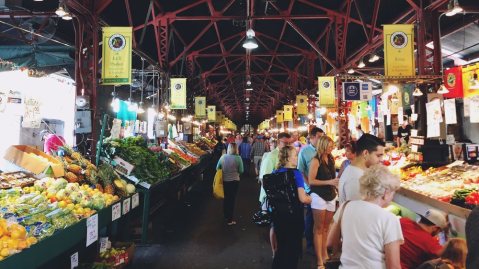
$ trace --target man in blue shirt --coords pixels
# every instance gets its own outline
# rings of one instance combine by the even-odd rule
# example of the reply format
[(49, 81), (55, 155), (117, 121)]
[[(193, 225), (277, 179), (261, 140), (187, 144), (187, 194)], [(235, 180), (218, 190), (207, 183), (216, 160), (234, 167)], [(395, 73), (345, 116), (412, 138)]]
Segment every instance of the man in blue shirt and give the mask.
[(250, 171), (251, 159), (251, 152), (252, 148), (248, 141), (248, 137), (246, 135), (243, 139), (243, 141), (239, 146), (239, 153), (242, 159), (244, 167), (244, 175), (250, 176), (249, 175)]
[[(310, 164), (311, 160), (316, 156), (317, 152), (315, 147), (320, 137), (324, 135), (324, 131), (318, 127), (314, 127), (310, 130), (309, 137), (309, 144), (301, 150), (298, 156), (298, 170), (302, 173), (304, 178), (305, 184), (304, 188), (306, 193), (310, 192), (308, 177)], [(307, 208), (305, 216), (305, 236), (307, 244), (307, 251), (314, 253), (313, 238), (313, 219), (311, 206), (307, 204)]]

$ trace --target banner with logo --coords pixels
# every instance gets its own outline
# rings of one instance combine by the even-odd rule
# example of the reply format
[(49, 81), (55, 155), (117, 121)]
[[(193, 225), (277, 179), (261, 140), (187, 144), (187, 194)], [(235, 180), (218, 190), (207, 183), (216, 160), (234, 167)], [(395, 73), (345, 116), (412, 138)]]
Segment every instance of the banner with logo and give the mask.
[(103, 34), (102, 39), (102, 85), (116, 85), (131, 84), (132, 51), (132, 27), (102, 27)]
[(277, 110), (276, 113), (276, 122), (279, 124), (283, 123), (284, 119), (283, 121), (283, 110)]
[(411, 83), (407, 83), (402, 85), (402, 106), (404, 110), (409, 109), (410, 109), (413, 101), (413, 96), (412, 94), (414, 90), (416, 85)]
[(335, 105), (335, 81), (334, 76), (319, 76), (318, 79), (318, 90), (319, 100), (320, 106), (330, 107)]
[(357, 101), (361, 100), (361, 93), (360, 95), (361, 83), (359, 82), (343, 82), (342, 85), (342, 89), (343, 96), (342, 96), (344, 101)]
[(195, 97), (195, 117), (198, 118), (202, 118), (206, 117), (206, 97)]
[(216, 111), (216, 122), (221, 124), (222, 114), (222, 112), (220, 111)]
[(171, 78), (170, 81), (170, 98), (171, 106), (170, 104), (171, 109), (186, 109), (186, 96), (187, 98), (186, 89), (186, 78)]
[(462, 76), (462, 68), (463, 67), (459, 66), (457, 67), (449, 68), (444, 70), (444, 77), (443, 79), (445, 87), (449, 90), (449, 93), (443, 95), (444, 97), (449, 98), (462, 98), (464, 95)]
[(296, 99), (297, 109), (297, 114), (300, 115), (307, 115), (308, 113), (308, 99), (306, 95), (297, 95)]
[(293, 119), (293, 106), (291, 105), (284, 105), (283, 108), (284, 111), (283, 118), (284, 121), (292, 121)]
[(372, 99), (372, 83), (370, 82), (361, 82), (360, 100), (364, 101), (368, 101)]
[(217, 121), (216, 120), (216, 106), (212, 105), (207, 107), (207, 115), (208, 121), (213, 122)]
[(464, 66), (462, 68), (462, 80), (464, 92), (464, 97), (468, 97), (479, 96), (479, 82), (478, 78), (479, 74), (479, 63), (478, 63), (474, 65)]
[(384, 39), (384, 46), (385, 76), (415, 76), (414, 46), (414, 24), (393, 24), (391, 25), (384, 25), (383, 33)]

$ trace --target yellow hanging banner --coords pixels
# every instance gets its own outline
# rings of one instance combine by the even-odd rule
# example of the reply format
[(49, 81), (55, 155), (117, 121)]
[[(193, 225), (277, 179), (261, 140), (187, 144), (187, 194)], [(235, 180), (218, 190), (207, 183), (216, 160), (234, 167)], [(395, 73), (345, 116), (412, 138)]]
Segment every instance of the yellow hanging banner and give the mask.
[(171, 106), (170, 104), (171, 109), (186, 109), (186, 78), (171, 78), (170, 81), (170, 98)]
[(207, 115), (208, 121), (213, 122), (217, 121), (216, 120), (216, 106), (212, 105), (214, 106), (208, 106), (207, 111)]
[(283, 120), (286, 121), (292, 121), (293, 119), (293, 106), (291, 105), (284, 105), (283, 107), (284, 113)]
[(202, 118), (206, 117), (206, 97), (195, 97), (195, 117), (198, 118)]
[(296, 99), (297, 109), (297, 114), (300, 115), (307, 115), (308, 113), (308, 99), (306, 95), (297, 95)]
[(479, 83), (477, 79), (479, 75), (479, 63), (478, 63), (462, 67), (462, 79), (463, 85), (464, 97), (469, 97), (478, 96), (479, 94)]
[(102, 41), (102, 85), (114, 85), (131, 84), (132, 51), (132, 27), (102, 27), (103, 34)]
[(392, 25), (384, 25), (383, 29), (384, 45), (385, 76), (415, 76), (414, 46), (414, 24), (394, 24)]
[(319, 100), (320, 106), (329, 107), (331, 107), (335, 105), (335, 77), (333, 76), (319, 76), (318, 79), (318, 90)]
[(283, 123), (284, 119), (283, 121), (283, 110), (277, 110), (276, 113), (276, 121), (278, 124)]

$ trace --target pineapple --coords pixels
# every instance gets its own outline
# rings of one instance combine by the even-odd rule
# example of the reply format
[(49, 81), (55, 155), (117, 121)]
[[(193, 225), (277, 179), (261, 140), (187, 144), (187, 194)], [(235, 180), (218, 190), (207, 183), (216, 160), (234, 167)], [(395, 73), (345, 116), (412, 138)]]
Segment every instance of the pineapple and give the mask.
[(111, 181), (107, 181), (109, 182), (105, 182), (105, 185), (104, 192), (108, 194), (114, 195), (115, 191)]
[(95, 188), (99, 190), (100, 192), (104, 192), (103, 186), (101, 184), (97, 183), (95, 186)]

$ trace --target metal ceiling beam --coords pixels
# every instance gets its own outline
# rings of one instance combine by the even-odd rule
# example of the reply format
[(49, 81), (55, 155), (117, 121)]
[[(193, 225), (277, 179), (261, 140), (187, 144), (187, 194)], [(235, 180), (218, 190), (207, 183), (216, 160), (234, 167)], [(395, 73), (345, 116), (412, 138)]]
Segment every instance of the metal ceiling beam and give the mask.
[(95, 10), (96, 14), (100, 14), (114, 1), (112, 0), (96, 0), (95, 3)]
[(204, 34), (210, 29), (213, 24), (211, 21), (190, 43), (174, 60), (169, 63), (169, 67), (171, 68), (172, 67), (189, 51)]

